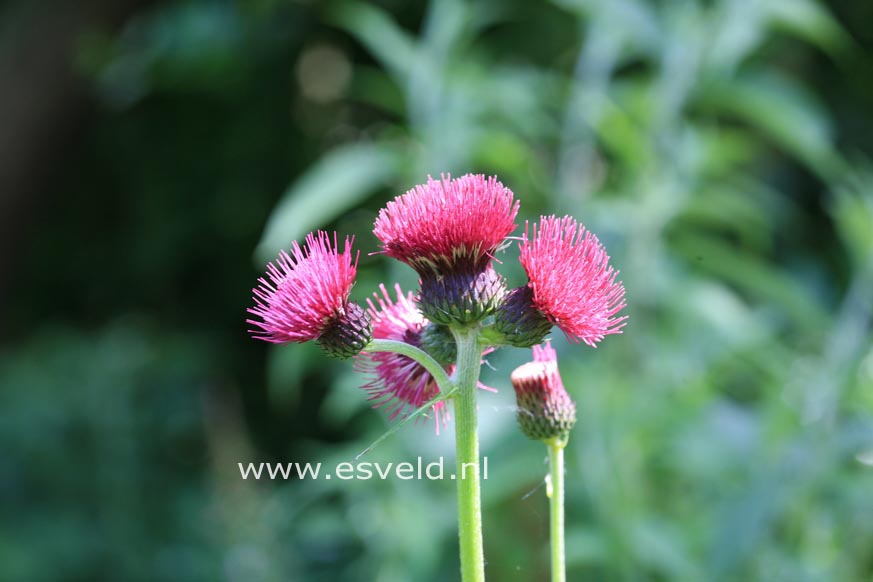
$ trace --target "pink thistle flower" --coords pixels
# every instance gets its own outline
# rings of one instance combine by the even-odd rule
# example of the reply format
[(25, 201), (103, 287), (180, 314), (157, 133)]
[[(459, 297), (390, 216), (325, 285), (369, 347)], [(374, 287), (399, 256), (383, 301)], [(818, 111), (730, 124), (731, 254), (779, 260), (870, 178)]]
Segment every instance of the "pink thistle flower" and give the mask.
[(361, 350), (370, 338), (370, 324), (361, 308), (348, 300), (355, 279), (358, 254), (353, 261), (351, 247), (354, 238), (346, 238), (344, 249), (340, 254), (336, 232), (331, 243), (330, 236), (324, 230), (307, 235), (304, 249), (295, 241), (292, 246), (290, 255), (283, 250), (276, 261), (267, 266), (267, 278), (259, 278), (259, 285), (253, 289), (255, 306), (246, 311), (258, 318), (246, 321), (259, 329), (250, 330), (255, 338), (272, 343), (304, 342), (318, 340), (330, 354), (345, 358)]
[(615, 317), (625, 306), (623, 284), (614, 280), (618, 273), (609, 264), (609, 257), (595, 235), (568, 215), (558, 220), (555, 216), (541, 217), (538, 229), (535, 224), (529, 237), (527, 225), (520, 247), (520, 261), (528, 276), (533, 306), (548, 320), (559, 327), (571, 341), (581, 341), (593, 347), (607, 335), (620, 333), (627, 317)]
[(515, 369), (510, 376), (516, 395), (518, 406), (518, 421), (523, 433), (531, 439), (545, 441), (556, 438), (565, 438), (575, 423), (576, 419), (575, 405), (564, 387), (557, 365), (557, 354), (547, 341), (545, 344), (532, 347), (534, 360)]
[(486, 267), (499, 247), (516, 226), (514, 222), (518, 209), (518, 202), (513, 200), (513, 193), (494, 177), (487, 178), (483, 175), (468, 174), (456, 179), (444, 175), (439, 181), (429, 178), (426, 184), (417, 186), (390, 202), (379, 214), (375, 223), (374, 233), (380, 240), (387, 255), (408, 264), (421, 274), (431, 271), (442, 274), (459, 270), (480, 271)]
[[(369, 399), (375, 401), (374, 407), (386, 406), (390, 412), (390, 420), (406, 415), (422, 406), (439, 394), (439, 386), (429, 372), (416, 361), (400, 354), (389, 352), (362, 352), (356, 357), (356, 371), (372, 374), (372, 379), (362, 387), (370, 394)], [(396, 301), (392, 300), (384, 285), (380, 285), (381, 295), (374, 293), (376, 304), (370, 298), (368, 312), (373, 322), (373, 338), (401, 341), (420, 348), (422, 332), (429, 322), (416, 307), (411, 293), (404, 295), (399, 285), (395, 284)], [(438, 434), (441, 425), (445, 425), (448, 419), (447, 403), (443, 401), (432, 405)], [(450, 374), (455, 366), (449, 365), (445, 367)]]

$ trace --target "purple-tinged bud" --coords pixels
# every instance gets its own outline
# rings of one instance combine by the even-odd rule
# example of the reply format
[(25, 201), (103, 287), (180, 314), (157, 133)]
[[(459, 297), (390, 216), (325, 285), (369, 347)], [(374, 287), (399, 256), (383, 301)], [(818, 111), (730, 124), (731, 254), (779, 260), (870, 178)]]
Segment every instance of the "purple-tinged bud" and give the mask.
[(534, 360), (515, 369), (511, 375), (511, 380), (516, 394), (518, 407), (518, 420), (521, 430), (528, 438), (545, 442), (555, 439), (565, 439), (576, 422), (576, 414), (575, 405), (564, 388), (558, 369), (555, 352), (548, 342), (540, 346), (534, 346), (533, 350)]
[(475, 323), (492, 314), (502, 300), (505, 293), (505, 281), (489, 264), (484, 270), (474, 271), (461, 270), (445, 274), (430, 273), (422, 276), (420, 294), (418, 299), (419, 307), (424, 315), (435, 323), (443, 325), (467, 325)]
[(366, 311), (355, 303), (350, 302), (346, 305), (344, 313), (335, 318), (328, 327), (317, 340), (317, 344), (329, 355), (341, 359), (348, 359), (358, 354), (372, 340), (372, 322)]
[(515, 347), (530, 347), (540, 344), (551, 330), (553, 325), (533, 304), (533, 290), (526, 285), (510, 291), (495, 313), (494, 328), (500, 335), (503, 342)]

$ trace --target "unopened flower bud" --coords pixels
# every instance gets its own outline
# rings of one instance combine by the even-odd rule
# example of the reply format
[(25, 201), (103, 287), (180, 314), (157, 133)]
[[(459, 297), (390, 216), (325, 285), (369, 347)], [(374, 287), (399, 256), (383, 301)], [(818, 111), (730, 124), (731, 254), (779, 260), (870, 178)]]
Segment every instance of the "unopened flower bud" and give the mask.
[(556, 354), (548, 343), (533, 348), (534, 360), (515, 369), (510, 377), (516, 394), (518, 407), (518, 422), (523, 433), (530, 439), (544, 441), (566, 438), (576, 421), (575, 405), (564, 388), (557, 366)]
[(456, 342), (449, 328), (443, 325), (430, 323), (421, 329), (419, 341), (421, 348), (441, 364), (446, 365), (455, 364), (457, 357), (457, 347)]

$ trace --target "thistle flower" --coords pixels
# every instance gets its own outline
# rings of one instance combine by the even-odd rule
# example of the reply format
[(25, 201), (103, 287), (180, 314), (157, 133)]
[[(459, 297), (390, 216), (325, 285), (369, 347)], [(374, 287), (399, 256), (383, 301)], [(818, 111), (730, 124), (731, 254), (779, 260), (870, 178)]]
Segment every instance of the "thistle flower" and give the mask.
[[(375, 401), (374, 407), (386, 406), (390, 412), (390, 419), (405, 415), (421, 407), (439, 394), (439, 386), (429, 372), (413, 359), (393, 352), (362, 352), (356, 359), (356, 370), (373, 375), (372, 379), (362, 387), (370, 394), (369, 399)], [(404, 294), (399, 285), (395, 285), (396, 301), (392, 300), (384, 285), (380, 285), (381, 296), (374, 292), (375, 303), (368, 298), (368, 313), (373, 323), (373, 336), (378, 339), (386, 339), (405, 342), (417, 347), (422, 347), (422, 335), (430, 324), (417, 308), (414, 302), (412, 293)], [(432, 406), (437, 430), (448, 421), (448, 413), (445, 402), (438, 402)], [(453, 366), (449, 365), (446, 369), (451, 373)]]
[[(594, 346), (607, 335), (619, 333), (627, 317), (615, 317), (625, 306), (623, 285), (615, 280), (618, 273), (608, 264), (609, 257), (595, 235), (567, 215), (560, 219), (553, 216), (541, 218), (540, 224), (526, 229), (520, 247), (520, 261), (528, 276), (528, 291), (513, 290), (514, 302), (507, 301), (497, 310), (495, 326), (514, 345), (514, 340), (529, 341), (544, 328), (542, 319), (558, 326), (570, 340)], [(520, 303), (526, 296), (530, 301), (528, 308)]]
[(389, 202), (376, 219), (374, 232), (383, 244), (385, 254), (408, 264), (418, 272), (421, 278), (420, 306), (425, 315), (434, 322), (442, 325), (465, 324), (479, 321), (494, 311), (505, 291), (503, 279), (490, 267), (494, 254), (516, 226), (514, 222), (519, 203), (513, 200), (513, 193), (493, 177), (469, 174), (453, 180), (446, 176), (438, 181), (432, 179)]
[(441, 275), (461, 270), (481, 271), (489, 264), (495, 252), (516, 226), (514, 222), (518, 209), (518, 202), (513, 200), (513, 193), (495, 178), (469, 174), (456, 179), (444, 175), (439, 181), (429, 178), (426, 184), (417, 186), (387, 204), (377, 217), (373, 232), (383, 244), (385, 254), (412, 266), (421, 276), (431, 271)]
[(523, 433), (533, 440), (548, 441), (552, 439), (565, 439), (576, 422), (575, 405), (566, 391), (557, 367), (557, 355), (547, 341), (544, 345), (532, 347), (534, 360), (515, 369), (511, 375), (511, 379), (516, 395), (518, 407), (518, 422)]
[(340, 254), (336, 232), (332, 242), (327, 232), (308, 233), (303, 249), (296, 241), (292, 245), (290, 255), (283, 250), (276, 261), (267, 265), (267, 278), (259, 278), (259, 285), (252, 290), (255, 306), (246, 311), (259, 318), (246, 320), (258, 329), (249, 330), (255, 338), (274, 343), (306, 342), (316, 340), (323, 349), (335, 357), (347, 358), (356, 354), (370, 341), (372, 328), (369, 318), (362, 308), (348, 299), (356, 275), (357, 255), (352, 261), (351, 246), (354, 238), (346, 238), (344, 249)]

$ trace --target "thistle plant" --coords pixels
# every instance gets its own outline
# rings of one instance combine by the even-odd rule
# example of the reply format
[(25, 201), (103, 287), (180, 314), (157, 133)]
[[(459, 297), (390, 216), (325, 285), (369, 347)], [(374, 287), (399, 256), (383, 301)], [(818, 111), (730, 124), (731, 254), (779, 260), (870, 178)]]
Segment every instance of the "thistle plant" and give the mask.
[(455, 425), (461, 578), (467, 582), (484, 580), (479, 458), (477, 392), (483, 354), (501, 346), (534, 347), (534, 362), (515, 371), (512, 378), (519, 401), (519, 424), (526, 435), (548, 443), (552, 456), (552, 557), (559, 542), (561, 560), (553, 560), (553, 570), (563, 576), (563, 486), (562, 451), (576, 412), (560, 381), (554, 352), (549, 345), (540, 346), (555, 325), (572, 341), (594, 346), (607, 335), (620, 333), (626, 319), (617, 315), (624, 306), (624, 289), (597, 238), (570, 217), (543, 216), (537, 224), (527, 224), (520, 243), (520, 261), (528, 276), (527, 285), (510, 290), (494, 266), (495, 254), (507, 245), (520, 206), (513, 193), (494, 177), (467, 175), (457, 178), (431, 179), (389, 202), (375, 220), (374, 233), (381, 243), (381, 253), (411, 266), (419, 276), (419, 290), (414, 294), (394, 285), (394, 299), (383, 284), (364, 309), (348, 299), (356, 275), (357, 253), (353, 261), (349, 237), (340, 253), (337, 235), (319, 231), (308, 235), (303, 248), (293, 242), (290, 255), (283, 251), (253, 292), (255, 304), (250, 310), (253, 337), (275, 343), (316, 341), (329, 356), (355, 359), (355, 368), (370, 378), (363, 386), (376, 407), (385, 406), (391, 418), (405, 422), (430, 412), (438, 430), (448, 423), (450, 402)]

